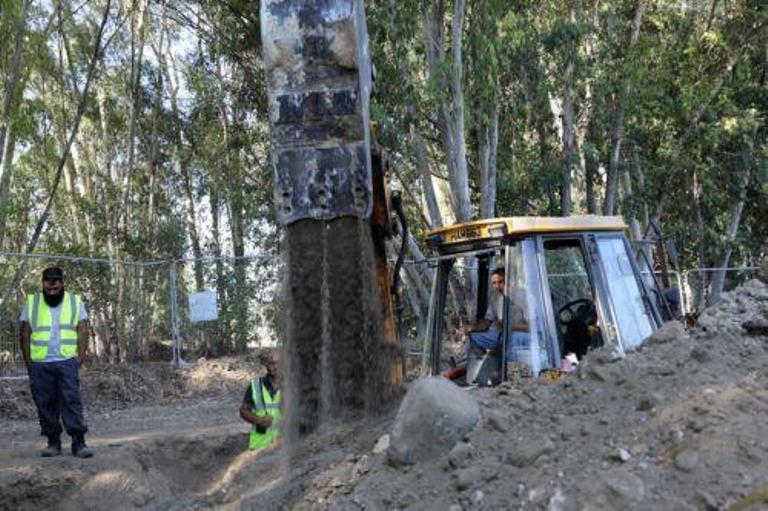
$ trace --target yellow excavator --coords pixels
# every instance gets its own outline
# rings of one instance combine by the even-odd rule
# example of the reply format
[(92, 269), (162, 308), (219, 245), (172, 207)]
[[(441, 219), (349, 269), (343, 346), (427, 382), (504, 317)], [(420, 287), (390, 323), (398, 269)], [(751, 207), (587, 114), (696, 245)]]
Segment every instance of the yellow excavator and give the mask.
[[(426, 242), (437, 258), (437, 271), (431, 297), (424, 362), (425, 373), (437, 374), (445, 371), (450, 378), (486, 385), (501, 382), (507, 375), (506, 366), (511, 362), (522, 364), (534, 375), (547, 370), (557, 370), (578, 360), (591, 350), (608, 345), (620, 356), (635, 349), (671, 315), (663, 290), (646, 258), (636, 256), (625, 234), (627, 228), (621, 217), (587, 216), (557, 217), (515, 217), (492, 219), (449, 226), (427, 233)], [(464, 366), (452, 367), (444, 353), (444, 339), (449, 322), (446, 310), (448, 283), (452, 274), (458, 274), (463, 281), (477, 281), (476, 321), (486, 316), (489, 295), (498, 302), (500, 325), (494, 334), (498, 339), (481, 355), (468, 357)], [(503, 293), (488, 291), (489, 272), (493, 267), (505, 268)]]
[[(369, 104), (373, 83), (363, 0), (260, 0), (261, 50), (267, 81), (276, 217), (284, 229), (287, 322), (285, 341), (290, 408), (286, 422), (299, 434), (315, 429), (325, 416), (336, 418), (351, 410), (377, 408), (399, 392), (403, 378), (403, 357), (396, 341), (397, 268), (388, 267), (385, 246), (390, 235), (391, 213), (397, 211), (398, 196), (386, 192), (386, 157), (377, 149), (370, 127)], [(619, 218), (508, 218), (451, 226), (432, 232), (426, 240), (440, 259), (430, 307), (426, 364), (433, 374), (441, 371), (447, 282), (451, 271), (462, 271), (462, 280), (479, 282), (477, 312), (480, 318), (487, 307), (488, 267), (502, 265), (507, 269), (506, 287), (524, 295), (524, 300), (505, 298), (499, 350), (485, 358), (496, 358), (499, 377), (486, 380), (501, 380), (508, 360), (524, 360), (533, 372), (558, 367), (564, 354), (579, 354), (604, 344), (613, 344), (621, 353), (635, 348), (661, 321), (656, 294), (661, 294), (635, 262), (623, 233), (625, 227)], [(516, 343), (509, 331), (511, 312), (524, 301), (530, 332), (526, 344)], [(454, 265), (457, 259), (467, 259), (466, 270)]]

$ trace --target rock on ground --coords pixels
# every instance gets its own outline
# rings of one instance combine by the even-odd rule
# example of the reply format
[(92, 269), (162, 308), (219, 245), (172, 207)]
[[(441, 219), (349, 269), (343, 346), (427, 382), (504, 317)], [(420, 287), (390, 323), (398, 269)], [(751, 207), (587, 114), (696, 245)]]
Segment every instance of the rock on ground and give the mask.
[(479, 419), (479, 406), (476, 400), (468, 393), (442, 377), (432, 377), (417, 382), (407, 393), (399, 409), (392, 432), (388, 454), (388, 461), (395, 466), (412, 464), (429, 459), (439, 454), (447, 452), (473, 428)]

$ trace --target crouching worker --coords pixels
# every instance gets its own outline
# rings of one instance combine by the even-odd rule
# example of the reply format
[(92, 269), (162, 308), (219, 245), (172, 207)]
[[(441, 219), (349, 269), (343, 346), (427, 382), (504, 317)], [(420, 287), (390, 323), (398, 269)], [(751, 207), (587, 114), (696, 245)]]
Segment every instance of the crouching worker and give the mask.
[(83, 409), (80, 391), (79, 370), (85, 361), (88, 344), (88, 315), (79, 295), (66, 291), (63, 271), (57, 267), (45, 268), (42, 274), (42, 292), (28, 295), (20, 316), (20, 349), (28, 371), (31, 390), (37, 410), (42, 434), (48, 438), (48, 446), (40, 453), (44, 457), (53, 457), (61, 454), (61, 442), (62, 424), (72, 439), (72, 455), (81, 458), (90, 458), (94, 453), (85, 445), (85, 435), (88, 430), (83, 417)]
[(250, 435), (249, 448), (256, 451), (275, 445), (279, 440), (281, 433), (280, 429), (282, 421), (281, 405), (282, 401), (280, 386), (279, 355), (278, 350), (269, 350), (262, 353), (259, 358), (261, 363), (266, 369), (266, 375), (253, 379), (246, 391), (239, 412), (242, 419), (251, 424), (252, 428)]

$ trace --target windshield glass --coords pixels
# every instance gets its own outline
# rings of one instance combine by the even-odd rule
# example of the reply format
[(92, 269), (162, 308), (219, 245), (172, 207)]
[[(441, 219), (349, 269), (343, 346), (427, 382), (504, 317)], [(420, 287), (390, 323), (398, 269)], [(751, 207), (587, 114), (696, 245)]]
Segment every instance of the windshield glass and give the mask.
[(560, 350), (563, 356), (573, 354), (580, 358), (590, 350), (603, 345), (602, 336), (598, 326), (598, 316), (594, 294), (588, 271), (582, 242), (578, 239), (552, 239), (544, 242), (544, 256), (552, 306), (555, 317)]
[(618, 237), (602, 237), (597, 239), (598, 253), (605, 272), (616, 322), (618, 329), (619, 339), (625, 351), (629, 351), (635, 348), (653, 332), (652, 320), (646, 307), (623, 239)]
[[(541, 288), (537, 270), (535, 244), (534, 239), (527, 239), (509, 247), (506, 264), (508, 276), (508, 302), (509, 334), (506, 339), (506, 361), (518, 364), (520, 369), (525, 369), (536, 376), (541, 370), (553, 366), (552, 361), (558, 357), (552, 346), (546, 341), (544, 317), (541, 312), (543, 307), (540, 290)], [(518, 368), (513, 364), (508, 366), (508, 372), (515, 372)]]

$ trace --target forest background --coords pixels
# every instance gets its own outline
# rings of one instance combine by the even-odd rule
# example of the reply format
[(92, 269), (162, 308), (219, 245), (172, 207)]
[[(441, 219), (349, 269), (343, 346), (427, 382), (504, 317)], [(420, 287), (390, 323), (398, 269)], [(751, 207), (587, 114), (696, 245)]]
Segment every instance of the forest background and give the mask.
[[(665, 236), (676, 241), (680, 268), (752, 265), (766, 250), (768, 223), (768, 7), (765, 0), (542, 0), (379, 0), (366, 2), (371, 55), (376, 71), (371, 113), (380, 146), (389, 153), (416, 241), (426, 230), (456, 221), (518, 215), (622, 214), (634, 239), (642, 238), (652, 218), (659, 218)], [(219, 354), (243, 350), (253, 338), (254, 326), (273, 323), (281, 310), (272, 290), (278, 279), (280, 231), (274, 218), (265, 78), (260, 52), (258, 2), (251, 0), (0, 0), (0, 252), (58, 254), (126, 261), (191, 258), (181, 273), (196, 289), (214, 288), (224, 315), (214, 327), (200, 333), (203, 353)], [(79, 265), (67, 269), (91, 298), (98, 355), (120, 360), (138, 357), (169, 332), (146, 334), (134, 326), (166, 319), (167, 274), (113, 264), (109, 269)], [(18, 303), (38, 269), (24, 258), (4, 256), (0, 263), (1, 307)], [(418, 319), (425, 316), (429, 292), (428, 268), (408, 264), (404, 270), (409, 314)], [(725, 274), (705, 273), (714, 294), (722, 287)], [(423, 257), (417, 242), (410, 243), (410, 257)], [(18, 313), (3, 311), (3, 322)]]

